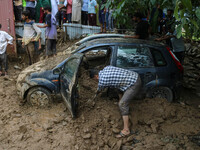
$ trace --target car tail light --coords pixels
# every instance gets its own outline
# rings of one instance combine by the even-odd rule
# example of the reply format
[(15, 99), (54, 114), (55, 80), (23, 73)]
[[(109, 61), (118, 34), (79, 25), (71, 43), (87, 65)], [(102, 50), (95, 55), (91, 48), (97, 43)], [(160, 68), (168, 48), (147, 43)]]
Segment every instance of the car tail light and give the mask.
[(167, 47), (166, 48), (169, 52), (173, 59), (177, 67), (182, 74), (183, 72), (183, 67), (177, 58), (174, 54), (170, 49), (171, 48)]

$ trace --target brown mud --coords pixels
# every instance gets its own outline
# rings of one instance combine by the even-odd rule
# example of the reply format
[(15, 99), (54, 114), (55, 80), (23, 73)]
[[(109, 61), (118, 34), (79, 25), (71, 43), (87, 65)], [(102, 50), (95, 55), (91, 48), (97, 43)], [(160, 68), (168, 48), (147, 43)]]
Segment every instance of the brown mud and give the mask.
[(78, 118), (72, 119), (70, 114), (63, 102), (54, 102), (51, 108), (44, 109), (32, 107), (26, 104), (23, 106), (19, 106), (20, 99), (18, 98), (16, 86), (15, 86), (17, 77), (21, 70), (14, 69), (12, 64), (10, 65), (9, 78), (5, 77), (0, 77), (0, 129), (0, 149), (18, 150), (25, 149), (32, 150), (39, 149), (67, 149), (74, 150), (78, 149), (82, 150), (86, 149), (91, 150), (104, 149), (129, 150), (127, 149), (142, 150), (146, 149), (149, 150), (161, 149), (166, 150), (186, 149), (191, 150), (198, 150), (200, 147), (196, 144), (192, 142), (192, 136), (198, 134), (200, 131), (200, 110), (191, 106), (177, 103), (169, 103), (161, 99), (156, 99), (134, 100), (132, 103), (130, 118), (132, 123), (131, 128), (133, 134), (128, 137), (120, 139), (115, 138), (115, 136), (122, 128), (122, 122), (118, 107), (118, 99), (113, 99), (111, 100), (104, 94), (99, 95), (95, 100), (91, 100), (96, 90), (97, 84), (94, 80), (90, 79), (87, 71), (82, 71), (82, 74), (79, 80), (79, 100)]
[[(97, 82), (89, 78), (89, 73), (85, 70), (81, 70), (81, 75), (78, 80), (79, 84), (79, 96), (78, 100), (79, 104), (78, 111), (78, 115), (76, 119), (72, 119), (71, 115), (62, 101), (55, 100), (51, 107), (44, 109), (32, 107), (27, 104), (20, 106), (20, 99), (17, 94), (16, 83), (18, 76), (21, 72), (22, 64), (15, 62), (9, 63), (9, 77), (0, 77), (0, 149), (19, 150), (51, 150), (49, 149), (67, 150), (133, 150), (196, 150), (200, 149), (198, 145), (199, 139), (193, 137), (200, 134), (200, 109), (194, 105), (190, 105), (183, 103), (173, 102), (175, 103), (168, 103), (167, 101), (160, 99), (133, 100), (131, 104), (131, 110), (130, 117), (131, 123), (130, 127), (132, 131), (131, 135), (127, 137), (119, 139), (115, 138), (116, 134), (119, 133), (123, 125), (118, 106), (118, 100), (115, 98), (108, 97), (105, 92), (93, 99), (97, 86)], [(58, 63), (65, 59), (68, 52), (66, 51), (59, 53), (58, 57), (40, 61), (33, 66), (27, 68), (26, 71), (31, 69), (34, 71), (40, 70), (40, 68), (51, 69)], [(185, 101), (190, 101), (190, 93), (186, 93), (188, 94)], [(20, 67), (13, 67), (16, 65)]]

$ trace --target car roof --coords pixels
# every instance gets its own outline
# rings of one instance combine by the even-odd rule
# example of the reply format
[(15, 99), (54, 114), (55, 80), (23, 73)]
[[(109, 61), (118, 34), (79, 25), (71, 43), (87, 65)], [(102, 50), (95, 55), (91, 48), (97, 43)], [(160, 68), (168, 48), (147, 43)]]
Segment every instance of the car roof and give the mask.
[(108, 37), (110, 38), (103, 38), (91, 40), (84, 43), (79, 46), (76, 50), (72, 51), (72, 54), (77, 52), (80, 51), (81, 51), (87, 47), (92, 47), (96, 45), (97, 46), (104, 46), (114, 44), (112, 45), (117, 45), (121, 43), (122, 44), (131, 44), (146, 45), (154, 47), (161, 47), (165, 46), (165, 44), (150, 40), (145, 40), (130, 38), (124, 38), (118, 37), (112, 38)]
[(133, 44), (137, 44), (141, 45), (139, 44), (143, 45), (142, 44), (154, 46), (158, 47), (160, 46), (164, 46), (164, 44), (154, 41), (150, 40), (145, 40), (130, 38), (123, 38), (117, 37), (119, 38), (109, 38), (97, 39), (86, 42), (86, 47), (99, 44), (103, 44), (107, 45), (105, 44), (118, 43)]
[(106, 38), (112, 38), (123, 37), (126, 35), (122, 34), (112, 34), (114, 33), (110, 34), (106, 33), (107, 34), (96, 34), (88, 36), (82, 39), (75, 44), (78, 46), (79, 46), (84, 43), (95, 39)]

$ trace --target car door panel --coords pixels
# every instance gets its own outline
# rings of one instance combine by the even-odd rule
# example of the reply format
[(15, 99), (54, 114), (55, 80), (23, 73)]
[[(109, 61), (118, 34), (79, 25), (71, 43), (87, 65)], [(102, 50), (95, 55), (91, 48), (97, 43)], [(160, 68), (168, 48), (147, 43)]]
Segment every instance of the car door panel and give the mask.
[(80, 65), (82, 60), (83, 54), (79, 53), (80, 54), (75, 54), (71, 57), (69, 59), (64, 65), (62, 73), (60, 75), (60, 88), (62, 98), (67, 106), (73, 118), (76, 117), (77, 106), (77, 102), (76, 99), (74, 95), (76, 90), (77, 84), (77, 76)]

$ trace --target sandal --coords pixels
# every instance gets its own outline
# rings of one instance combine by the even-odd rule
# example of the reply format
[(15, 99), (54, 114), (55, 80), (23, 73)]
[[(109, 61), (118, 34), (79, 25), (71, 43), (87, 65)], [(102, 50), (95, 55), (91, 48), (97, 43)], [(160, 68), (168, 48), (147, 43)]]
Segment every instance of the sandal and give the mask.
[[(116, 138), (120, 138), (127, 137), (132, 134), (131, 133), (130, 131), (128, 134), (121, 133), (123, 132), (121, 131), (120, 131), (120, 132), (117, 136), (116, 134)], [(127, 131), (126, 130), (126, 132), (127, 132)]]

